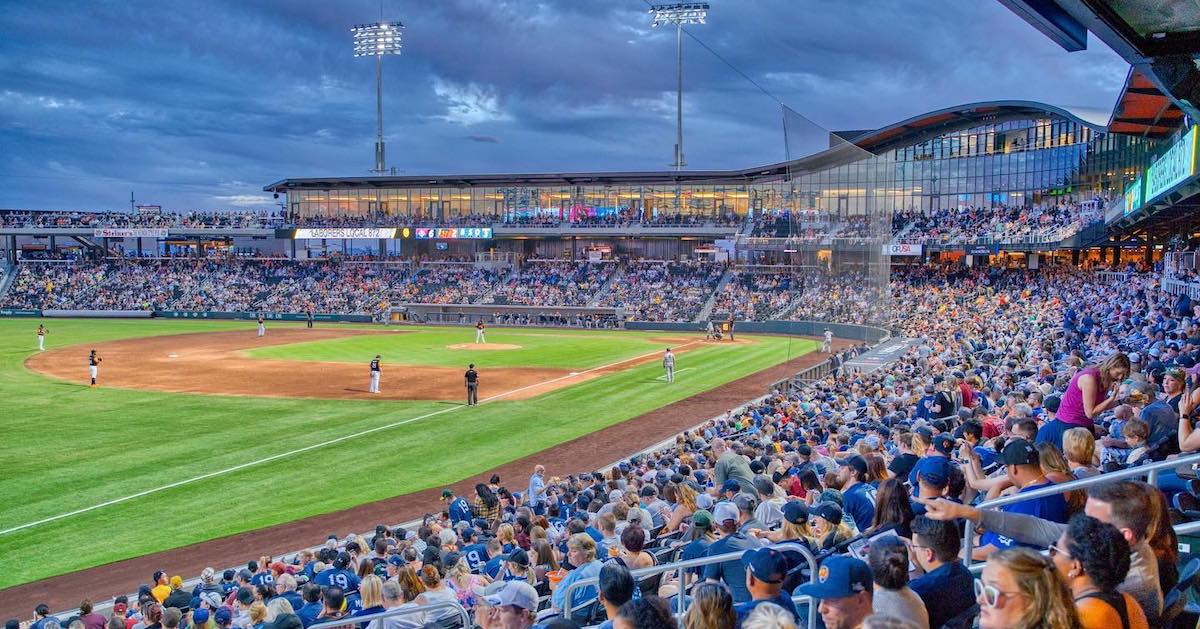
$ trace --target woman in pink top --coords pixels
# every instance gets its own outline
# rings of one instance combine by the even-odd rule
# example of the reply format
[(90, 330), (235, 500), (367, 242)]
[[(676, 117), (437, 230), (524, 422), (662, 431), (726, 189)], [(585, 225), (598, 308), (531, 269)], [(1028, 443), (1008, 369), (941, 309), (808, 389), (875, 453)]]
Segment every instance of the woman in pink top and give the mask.
[(1119, 384), (1130, 374), (1130, 362), (1126, 354), (1118, 352), (1111, 355), (1097, 367), (1088, 367), (1080, 370), (1070, 382), (1062, 399), (1056, 418), (1064, 423), (1091, 428), (1095, 417), (1116, 404)]

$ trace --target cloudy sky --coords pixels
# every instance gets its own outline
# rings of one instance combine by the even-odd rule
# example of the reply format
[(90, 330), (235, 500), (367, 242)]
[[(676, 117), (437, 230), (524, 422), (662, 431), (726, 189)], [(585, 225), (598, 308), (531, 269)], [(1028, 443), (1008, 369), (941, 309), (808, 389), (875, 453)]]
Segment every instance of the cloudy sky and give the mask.
[[(0, 24), (0, 207), (117, 209), (127, 206), (131, 189), (139, 201), (177, 209), (271, 206), (261, 186), (284, 177), (367, 175), (372, 166), (375, 122), (373, 60), (352, 58), (350, 25), (379, 19), (379, 1), (206, 0), (202, 2), (97, 1), (4, 3)], [(823, 129), (870, 129), (937, 108), (990, 99), (1027, 99), (1106, 112), (1113, 106), (1128, 65), (1093, 37), (1086, 52), (1065, 53), (994, 0), (713, 0), (708, 25), (689, 27), (696, 40), (685, 37), (685, 150), (690, 169), (736, 168), (779, 161), (785, 157), (780, 100), (813, 123), (791, 118), (793, 138), (823, 139)], [(674, 29), (650, 29), (646, 4), (638, 0), (384, 0), (384, 15), (406, 23), (404, 55), (385, 60), (384, 114), (389, 164), (405, 174), (663, 169), (671, 160), (674, 137)]]

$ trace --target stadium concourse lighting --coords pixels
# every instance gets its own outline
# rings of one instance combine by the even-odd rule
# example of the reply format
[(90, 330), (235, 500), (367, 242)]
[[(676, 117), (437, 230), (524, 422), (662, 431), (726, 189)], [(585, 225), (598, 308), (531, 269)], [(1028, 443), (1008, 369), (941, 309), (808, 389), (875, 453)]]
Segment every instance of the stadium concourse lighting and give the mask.
[(386, 170), (382, 115), (382, 60), (385, 55), (400, 55), (402, 46), (401, 33), (404, 26), (400, 21), (382, 22), (356, 25), (351, 28), (354, 41), (354, 57), (374, 56), (377, 61), (376, 67), (377, 89), (377, 140), (375, 146), (375, 173), (384, 174)]
[(677, 45), (677, 138), (675, 146), (675, 161), (672, 167), (678, 171), (686, 165), (683, 156), (682, 95), (682, 25), (687, 24), (706, 24), (706, 18), (709, 7), (708, 3), (679, 3), (674, 4), (653, 5), (649, 11), (653, 17), (651, 26), (655, 27), (671, 24), (676, 25)]

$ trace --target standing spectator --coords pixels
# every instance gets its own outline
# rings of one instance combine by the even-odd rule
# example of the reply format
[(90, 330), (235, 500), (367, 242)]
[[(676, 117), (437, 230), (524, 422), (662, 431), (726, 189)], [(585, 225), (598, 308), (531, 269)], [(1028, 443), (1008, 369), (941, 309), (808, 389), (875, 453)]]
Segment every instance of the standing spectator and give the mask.
[(107, 619), (103, 616), (93, 611), (93, 603), (88, 599), (84, 599), (80, 605), (80, 618), (83, 622), (86, 629), (105, 629)]
[(449, 488), (442, 490), (441, 500), (448, 503), (448, 510), (450, 519), (452, 524), (457, 524), (460, 522), (465, 522), (470, 523), (472, 519), (472, 514), (470, 506), (466, 499), (457, 495)]
[(527, 502), (536, 515), (545, 515), (546, 497), (545, 469), (543, 465), (539, 464), (535, 466), (529, 481), (528, 489)]
[(1131, 365), (1127, 354), (1117, 352), (1112, 354), (1099, 365), (1081, 369), (1071, 380), (1062, 399), (1057, 418), (1066, 424), (1092, 429), (1094, 419), (1107, 409), (1115, 405), (1118, 400), (1118, 387), (1130, 373)]

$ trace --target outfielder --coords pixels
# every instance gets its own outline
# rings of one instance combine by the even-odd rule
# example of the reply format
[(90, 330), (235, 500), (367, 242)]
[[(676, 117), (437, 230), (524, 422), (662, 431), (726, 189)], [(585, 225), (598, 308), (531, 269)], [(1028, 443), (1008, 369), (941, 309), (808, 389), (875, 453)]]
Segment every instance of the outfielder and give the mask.
[(36, 334), (37, 334), (38, 347), (39, 351), (45, 351), (45, 337), (48, 331), (43, 324), (39, 324)]
[(669, 347), (667, 348), (664, 354), (662, 363), (664, 368), (666, 380), (667, 383), (673, 383), (674, 379), (675, 361), (675, 356)]
[(467, 405), (470, 406), (478, 405), (478, 399), (477, 395), (478, 387), (478, 375), (474, 364), (469, 364), (469, 368), (464, 375), (467, 393)]
[(262, 313), (258, 313), (257, 318), (257, 336), (261, 337), (265, 336), (265, 330), (266, 332), (264, 315)]
[(482, 320), (476, 323), (475, 328), (475, 344), (485, 344), (486, 342), (485, 336), (484, 332), (485, 326)]
[(90, 383), (91, 387), (97, 387), (98, 367), (102, 359), (97, 354), (96, 350), (92, 349), (89, 355), (88, 359)]
[(827, 353), (831, 353), (832, 341), (833, 336), (831, 331), (827, 327), (824, 331), (824, 340), (822, 346), (822, 352)]
[(369, 393), (378, 394), (381, 374), (380, 361), (381, 355), (376, 355), (374, 359), (370, 363), (370, 378)]

